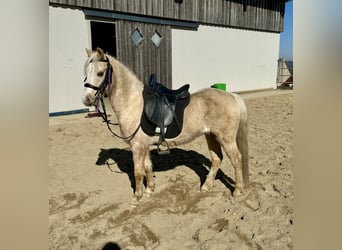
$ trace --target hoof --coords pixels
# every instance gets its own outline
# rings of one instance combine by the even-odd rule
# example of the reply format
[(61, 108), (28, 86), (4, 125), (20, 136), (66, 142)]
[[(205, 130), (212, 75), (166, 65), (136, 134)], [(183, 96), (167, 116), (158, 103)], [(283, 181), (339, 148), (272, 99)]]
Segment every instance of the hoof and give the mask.
[(243, 188), (240, 188), (236, 187), (233, 193), (234, 198), (235, 197), (240, 196), (243, 192)]
[(150, 193), (148, 194), (154, 193), (154, 187), (152, 188), (153, 187), (148, 187), (145, 189), (145, 193)]
[(138, 197), (134, 196), (131, 201), (130, 203), (130, 207), (133, 209), (137, 207), (138, 207), (139, 202), (141, 198), (136, 198)]
[(145, 194), (143, 194), (147, 197), (150, 197), (154, 192), (154, 188), (147, 187), (145, 190)]

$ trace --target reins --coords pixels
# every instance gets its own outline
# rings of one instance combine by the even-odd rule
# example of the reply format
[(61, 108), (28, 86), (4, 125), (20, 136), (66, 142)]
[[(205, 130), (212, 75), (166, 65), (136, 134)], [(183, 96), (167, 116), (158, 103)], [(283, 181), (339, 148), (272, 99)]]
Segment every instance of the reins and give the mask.
[(120, 139), (126, 140), (128, 141), (132, 140), (138, 131), (140, 127), (140, 123), (139, 125), (135, 131), (129, 136), (126, 137), (122, 136), (119, 135), (112, 131), (110, 125), (119, 125), (119, 123), (111, 123), (109, 119), (108, 121), (108, 118), (105, 107), (104, 101), (102, 95), (100, 96), (102, 97), (95, 97), (97, 98), (101, 101), (101, 105), (103, 110), (103, 114), (99, 109), (97, 111), (100, 115), (105, 123), (106, 123), (107, 127), (112, 134)]
[[(140, 127), (140, 122), (139, 124), (135, 131), (129, 136), (125, 137), (119, 135), (112, 131), (110, 125), (119, 125), (119, 123), (112, 123), (108, 118), (103, 98), (103, 94), (107, 86), (113, 82), (111, 82), (113, 69), (109, 61), (107, 55), (105, 60), (100, 60), (100, 62), (107, 62), (107, 66), (104, 80), (102, 82), (98, 87), (89, 83), (86, 82), (87, 78), (85, 78), (84, 83), (85, 81), (84, 87), (92, 88), (92, 89), (96, 90), (95, 97), (95, 104), (96, 110), (100, 115), (105, 123), (106, 123), (107, 127), (112, 134), (117, 137), (124, 140), (131, 141), (134, 137), (138, 131)], [(99, 100), (101, 103), (101, 107), (102, 105), (103, 112), (100, 111), (99, 106)], [(89, 63), (93, 62), (91, 60)]]

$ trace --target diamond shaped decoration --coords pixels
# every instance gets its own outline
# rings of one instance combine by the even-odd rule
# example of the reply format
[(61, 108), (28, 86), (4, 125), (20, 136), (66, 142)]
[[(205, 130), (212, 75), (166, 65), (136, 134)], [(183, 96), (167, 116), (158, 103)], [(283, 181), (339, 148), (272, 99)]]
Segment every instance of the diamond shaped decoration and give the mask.
[(137, 47), (141, 42), (142, 42), (144, 38), (141, 33), (139, 29), (137, 28), (130, 34), (132, 35), (130, 35), (133, 42)]
[(161, 42), (163, 38), (160, 33), (156, 30), (155, 31), (152, 36), (151, 39), (155, 46), (158, 47), (159, 47)]

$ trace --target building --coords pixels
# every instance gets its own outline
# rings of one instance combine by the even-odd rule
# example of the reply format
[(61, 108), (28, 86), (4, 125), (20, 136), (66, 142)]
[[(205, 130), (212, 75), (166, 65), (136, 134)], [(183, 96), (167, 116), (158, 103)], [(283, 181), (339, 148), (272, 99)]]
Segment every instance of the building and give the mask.
[(159, 81), (169, 87), (176, 88), (189, 82), (191, 92), (210, 86), (214, 83), (226, 83), (228, 91), (245, 91), (276, 88), (277, 66), (279, 48), (280, 34), (283, 30), (283, 20), (286, 0), (122, 0), (49, 0), (49, 61), (50, 65), (49, 86), (49, 113), (77, 110), (84, 108), (80, 98), (83, 87), (83, 67), (86, 57), (85, 48), (93, 48), (100, 47), (132, 69), (143, 82), (147, 82), (151, 73), (156, 73)]

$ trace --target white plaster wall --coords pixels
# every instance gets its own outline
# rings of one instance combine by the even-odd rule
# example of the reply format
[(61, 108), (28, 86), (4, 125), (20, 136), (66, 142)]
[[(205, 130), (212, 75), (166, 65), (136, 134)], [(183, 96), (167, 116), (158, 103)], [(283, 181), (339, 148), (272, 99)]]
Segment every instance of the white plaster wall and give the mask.
[(81, 96), (83, 88), (83, 66), (86, 59), (85, 47), (89, 48), (89, 26), (82, 11), (69, 9), (59, 8), (49, 6), (49, 112), (55, 112), (75, 110), (85, 108), (81, 101)]
[(277, 66), (280, 36), (280, 34), (226, 28), (206, 26), (200, 25), (198, 31), (172, 29), (172, 76), (173, 88), (180, 87), (182, 84), (189, 83), (191, 92), (208, 87), (217, 82), (227, 84), (227, 91), (243, 91), (270, 88), (276, 88)]

